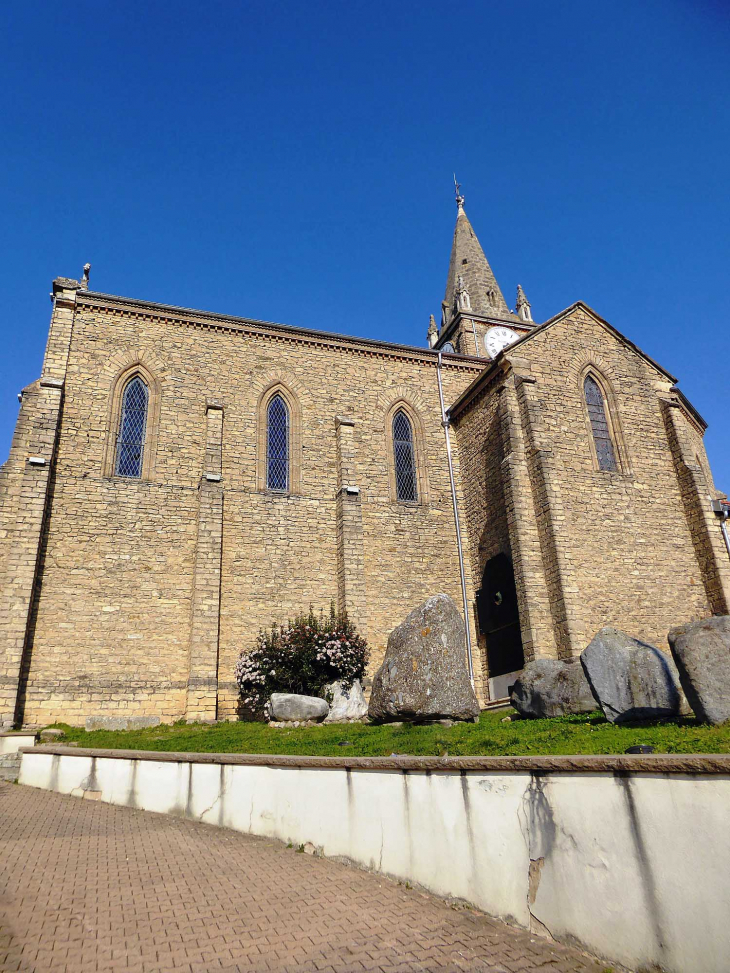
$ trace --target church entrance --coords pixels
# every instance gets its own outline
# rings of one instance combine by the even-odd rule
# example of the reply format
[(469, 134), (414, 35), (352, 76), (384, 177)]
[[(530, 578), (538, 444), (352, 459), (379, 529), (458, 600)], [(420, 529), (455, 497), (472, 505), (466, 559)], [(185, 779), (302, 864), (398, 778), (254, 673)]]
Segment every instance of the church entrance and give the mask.
[(500, 553), (486, 563), (482, 579), (482, 585), (476, 596), (477, 613), (480, 631), (486, 637), (490, 698), (497, 699), (507, 696), (511, 685), (524, 665), (524, 657), (519, 620), (516, 588), (512, 560), (504, 553)]

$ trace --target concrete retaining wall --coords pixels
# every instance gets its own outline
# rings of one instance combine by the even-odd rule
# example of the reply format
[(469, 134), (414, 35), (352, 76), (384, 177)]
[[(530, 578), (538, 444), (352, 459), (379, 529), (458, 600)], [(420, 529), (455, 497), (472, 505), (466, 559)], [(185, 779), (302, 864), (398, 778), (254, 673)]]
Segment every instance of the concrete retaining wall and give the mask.
[(438, 894), (464, 898), (486, 912), (559, 939), (582, 943), (588, 950), (635, 969), (653, 964), (673, 973), (727, 973), (730, 940), (730, 756), (507, 758), (315, 758), (75, 750), (59, 746), (23, 752), (20, 783), (136, 808), (176, 814), (249, 833), (314, 846), (325, 856), (344, 856), (357, 863), (421, 885)]
[(33, 747), (35, 743), (37, 734), (34, 732), (27, 733), (6, 731), (7, 732), (0, 732), (0, 755), (15, 753), (22, 748)]

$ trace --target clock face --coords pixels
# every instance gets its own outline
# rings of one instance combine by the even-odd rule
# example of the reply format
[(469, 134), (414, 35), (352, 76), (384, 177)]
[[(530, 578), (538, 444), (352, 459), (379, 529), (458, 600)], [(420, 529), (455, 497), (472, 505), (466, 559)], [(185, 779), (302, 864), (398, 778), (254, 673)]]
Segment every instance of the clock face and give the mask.
[(490, 329), (486, 334), (484, 340), (485, 347), (491, 358), (495, 358), (499, 353), (503, 349), (511, 344), (519, 338), (519, 334), (507, 327), (502, 326), (498, 326)]

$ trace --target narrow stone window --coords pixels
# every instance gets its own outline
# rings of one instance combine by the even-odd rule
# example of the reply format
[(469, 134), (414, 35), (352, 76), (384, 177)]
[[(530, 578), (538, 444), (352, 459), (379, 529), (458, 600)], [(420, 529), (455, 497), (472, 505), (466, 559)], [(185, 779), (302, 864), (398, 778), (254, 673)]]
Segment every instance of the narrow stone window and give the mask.
[(617, 465), (615, 452), (608, 424), (604, 399), (600, 386), (592, 376), (587, 375), (584, 382), (584, 393), (595, 446), (599, 469), (605, 471), (617, 471)]
[(128, 382), (123, 393), (121, 415), (116, 450), (115, 475), (130, 478), (141, 478), (142, 474), (149, 396), (148, 386), (138, 374)]
[(398, 410), (393, 419), (393, 444), (397, 499), (401, 501), (416, 502), (418, 498), (417, 485), (417, 477), (415, 461), (413, 431), (411, 423), (404, 411)]
[(277, 393), (269, 402), (267, 410), (267, 464), (266, 485), (269, 490), (280, 492), (289, 492), (289, 411), (283, 397)]

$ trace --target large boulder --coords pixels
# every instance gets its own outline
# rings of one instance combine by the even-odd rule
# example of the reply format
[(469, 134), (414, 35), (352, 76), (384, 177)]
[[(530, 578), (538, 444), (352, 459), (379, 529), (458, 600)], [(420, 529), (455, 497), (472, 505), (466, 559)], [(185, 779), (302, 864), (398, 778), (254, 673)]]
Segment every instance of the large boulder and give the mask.
[(478, 720), (480, 709), (469, 678), (465, 658), (465, 631), (462, 616), (453, 601), (446, 594), (436, 594), (413, 610), (389, 636), (384, 662), (374, 677), (368, 715), (375, 722), (407, 721), (416, 722), (440, 719)]
[(601, 629), (581, 655), (580, 659), (594, 695), (608, 720), (613, 723), (637, 720), (650, 720), (681, 715), (682, 697), (677, 671), (670, 657), (654, 646), (631, 637), (611, 627)]
[(325, 687), (325, 693), (329, 699), (331, 695), (330, 710), (324, 722), (340, 722), (360, 720), (367, 715), (368, 705), (364, 696), (362, 686), (359, 680), (354, 680), (352, 684), (348, 689), (344, 688), (340, 680), (329, 684)]
[(578, 662), (572, 663), (549, 659), (540, 659), (529, 663), (520, 674), (512, 688), (509, 701), (522, 717), (543, 718), (593, 712), (597, 705), (582, 667)]
[(692, 708), (699, 719), (706, 722), (717, 724), (730, 720), (730, 616), (717, 616), (673, 628), (668, 635), (668, 640), (679, 674), (682, 687)]
[(321, 721), (328, 715), (329, 706), (325, 699), (298, 694), (280, 693), (273, 693), (269, 700), (269, 717), (271, 721), (282, 722)]

